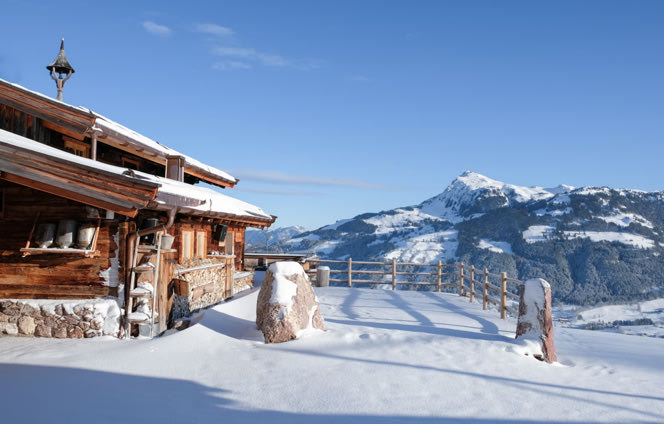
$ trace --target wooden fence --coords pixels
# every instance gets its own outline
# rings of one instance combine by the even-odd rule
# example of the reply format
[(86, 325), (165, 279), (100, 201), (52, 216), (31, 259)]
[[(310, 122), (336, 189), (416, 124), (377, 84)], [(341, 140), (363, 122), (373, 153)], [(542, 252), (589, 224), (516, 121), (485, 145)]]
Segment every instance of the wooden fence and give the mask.
[[(476, 298), (481, 298), (484, 310), (488, 309), (488, 304), (499, 306), (501, 318), (506, 319), (508, 311), (513, 315), (517, 315), (517, 310), (508, 305), (508, 298), (518, 301), (520, 291), (524, 284), (516, 279), (508, 278), (506, 273), (495, 274), (491, 273), (485, 268), (480, 270), (471, 265), (467, 267), (464, 263), (446, 264), (439, 261), (434, 264), (408, 263), (400, 263), (394, 259), (390, 262), (377, 262), (355, 261), (350, 258), (344, 261), (335, 260), (309, 259), (310, 270), (306, 272), (314, 279), (317, 272), (317, 265), (328, 264), (333, 265), (335, 269), (330, 269), (329, 283), (347, 284), (348, 288), (354, 285), (391, 285), (392, 290), (396, 290), (397, 285), (406, 286), (435, 286), (438, 293), (444, 287), (457, 288), (459, 296), (467, 296), (472, 303)], [(409, 281), (399, 280), (399, 276), (406, 277), (413, 277), (421, 281)], [(374, 277), (374, 279), (359, 279), (353, 275)], [(420, 270), (414, 271), (403, 270), (404, 266)], [(333, 275), (341, 275), (343, 278), (332, 278)], [(359, 265), (363, 268), (354, 268)]]

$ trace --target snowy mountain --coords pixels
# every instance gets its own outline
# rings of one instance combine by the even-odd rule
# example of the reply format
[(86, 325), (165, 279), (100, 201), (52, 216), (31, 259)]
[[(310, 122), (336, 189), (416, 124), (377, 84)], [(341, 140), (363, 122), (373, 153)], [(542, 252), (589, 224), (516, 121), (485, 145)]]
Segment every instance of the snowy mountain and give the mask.
[(418, 208), (424, 213), (445, 219), (452, 223), (457, 223), (498, 208), (511, 207), (536, 201), (550, 199), (557, 194), (569, 192), (574, 187), (562, 186), (549, 190), (538, 187), (522, 187), (500, 182), (471, 171), (465, 171), (441, 194), (425, 201)]
[(327, 259), (389, 260), (393, 258), (406, 262), (430, 263), (439, 260), (450, 262), (461, 261), (494, 270), (503, 270), (522, 279), (536, 276), (545, 278), (553, 285), (555, 299), (580, 304), (647, 298), (664, 294), (664, 266), (660, 256), (664, 251), (664, 193), (592, 187), (576, 188), (563, 185), (554, 188), (524, 187), (503, 183), (467, 170), (452, 182), (443, 192), (417, 205), (374, 213), (367, 213), (291, 237), (274, 245), (285, 251), (312, 251)]
[(245, 234), (246, 251), (264, 251), (266, 246), (266, 237), (268, 246), (275, 246), (286, 240), (290, 239), (306, 231), (305, 227), (297, 226), (286, 227), (266, 230), (260, 230), (248, 229)]

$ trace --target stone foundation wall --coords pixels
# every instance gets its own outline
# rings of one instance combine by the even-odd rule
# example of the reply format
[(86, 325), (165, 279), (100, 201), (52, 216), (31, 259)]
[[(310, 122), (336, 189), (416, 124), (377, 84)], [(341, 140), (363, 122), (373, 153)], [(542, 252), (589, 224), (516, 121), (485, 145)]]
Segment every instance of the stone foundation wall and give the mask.
[(106, 335), (118, 336), (120, 328), (120, 309), (116, 299), (73, 300), (23, 300), (5, 299), (0, 301), (0, 336), (16, 336), (70, 338), (88, 338)]

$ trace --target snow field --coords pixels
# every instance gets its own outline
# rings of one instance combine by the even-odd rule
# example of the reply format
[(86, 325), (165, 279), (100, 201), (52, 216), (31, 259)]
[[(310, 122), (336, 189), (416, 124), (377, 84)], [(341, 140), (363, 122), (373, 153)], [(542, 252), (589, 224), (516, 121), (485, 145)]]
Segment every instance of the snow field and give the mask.
[(270, 422), (275, 423), (344, 422), (381, 423), (460, 423), (662, 422), (664, 418), (664, 371), (661, 366), (664, 340), (556, 327), (556, 345), (560, 364), (548, 365), (519, 354), (514, 340), (515, 320), (501, 321), (495, 311), (482, 311), (480, 306), (456, 295), (420, 292), (338, 288), (316, 289), (327, 331), (308, 333), (306, 337), (285, 344), (265, 345), (255, 325), (256, 291), (206, 310), (199, 323), (184, 331), (153, 340), (130, 341), (111, 339), (85, 341), (17, 338), (0, 338), (0, 371), (8, 383), (0, 386), (4, 421), (13, 423), (65, 421), (70, 422)]

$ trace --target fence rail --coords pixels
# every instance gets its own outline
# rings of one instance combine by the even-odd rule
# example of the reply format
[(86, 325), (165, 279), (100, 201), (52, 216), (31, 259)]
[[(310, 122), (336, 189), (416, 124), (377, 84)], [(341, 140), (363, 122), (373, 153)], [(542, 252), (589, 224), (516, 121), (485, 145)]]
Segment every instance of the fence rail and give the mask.
[[(397, 285), (408, 286), (435, 286), (439, 293), (443, 287), (457, 287), (459, 295), (468, 297), (471, 303), (477, 298), (481, 298), (484, 310), (488, 309), (489, 304), (499, 306), (501, 318), (506, 319), (508, 311), (515, 316), (518, 312), (508, 305), (507, 298), (519, 300), (519, 295), (508, 291), (508, 284), (516, 285), (520, 294), (524, 282), (513, 278), (508, 278), (505, 272), (498, 274), (489, 273), (487, 269), (479, 270), (472, 265), (468, 266), (463, 263), (446, 264), (441, 261), (431, 264), (409, 263), (399, 263), (394, 259), (390, 262), (353, 261), (351, 257), (344, 261), (316, 259), (307, 259), (311, 269), (306, 272), (314, 277), (317, 273), (317, 265), (330, 264), (343, 267), (329, 271), (329, 275), (344, 275), (346, 278), (328, 278), (330, 283), (347, 284), (348, 288), (354, 285), (391, 285), (392, 290), (396, 290)], [(406, 277), (433, 277), (435, 281), (399, 281), (399, 276)], [(388, 276), (387, 280), (372, 280), (353, 278), (353, 275)], [(402, 270), (406, 266), (416, 268), (436, 268), (432, 271), (428, 272)], [(384, 269), (357, 269), (352, 266), (377, 267)], [(447, 279), (453, 282), (443, 282), (443, 277), (452, 277)], [(454, 272), (449, 272), (448, 268), (453, 268)]]

